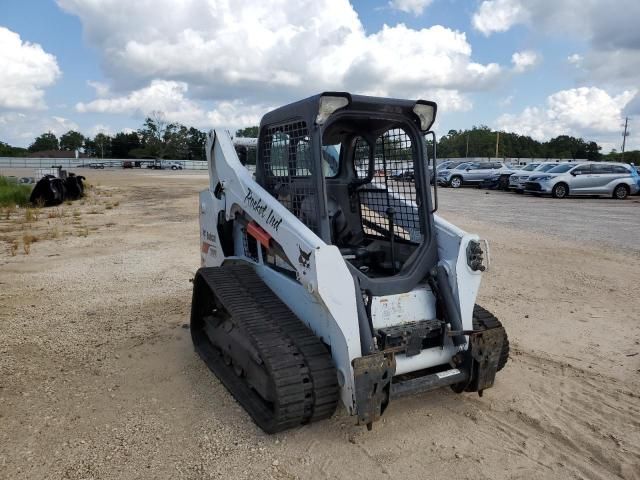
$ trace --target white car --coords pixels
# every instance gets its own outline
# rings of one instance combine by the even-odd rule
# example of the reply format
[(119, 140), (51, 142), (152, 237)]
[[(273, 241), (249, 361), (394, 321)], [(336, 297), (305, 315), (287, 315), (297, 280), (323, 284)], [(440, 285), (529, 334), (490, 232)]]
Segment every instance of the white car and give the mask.
[(550, 194), (555, 198), (563, 198), (574, 195), (604, 195), (622, 200), (628, 196), (637, 194), (640, 189), (640, 182), (638, 174), (630, 165), (621, 163), (599, 162), (589, 162), (578, 164), (568, 164), (560, 165), (544, 173), (532, 175), (525, 183), (525, 191), (540, 194)]
[(542, 162), (540, 163), (530, 163), (525, 167), (513, 173), (509, 178), (509, 189), (522, 194), (524, 190), (524, 185), (531, 175), (537, 173), (543, 173), (561, 164), (556, 162)]

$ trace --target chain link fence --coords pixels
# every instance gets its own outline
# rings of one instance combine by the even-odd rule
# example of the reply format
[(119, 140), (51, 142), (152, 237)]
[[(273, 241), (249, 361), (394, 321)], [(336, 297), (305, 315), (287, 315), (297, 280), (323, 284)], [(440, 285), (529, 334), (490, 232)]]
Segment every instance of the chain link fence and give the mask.
[[(154, 160), (116, 159), (74, 158), (41, 158), (19, 157), (0, 157), (0, 168), (50, 168), (54, 166), (60, 166), (63, 168), (89, 168), (101, 165), (107, 168), (122, 168), (124, 162), (128, 162), (132, 164), (139, 163), (141, 168), (145, 168), (149, 165), (154, 165)], [(161, 164), (163, 168), (170, 169), (172, 165), (180, 165), (183, 169), (192, 170), (207, 170), (207, 161), (185, 160), (162, 160), (161, 162), (155, 161), (156, 166)]]

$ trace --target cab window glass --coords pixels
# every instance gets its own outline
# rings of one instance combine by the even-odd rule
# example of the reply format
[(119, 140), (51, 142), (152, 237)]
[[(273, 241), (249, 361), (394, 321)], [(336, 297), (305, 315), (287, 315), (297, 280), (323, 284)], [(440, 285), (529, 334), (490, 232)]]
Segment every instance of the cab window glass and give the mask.
[(321, 152), (322, 154), (322, 167), (323, 173), (325, 177), (330, 178), (337, 176), (339, 172), (340, 160), (340, 155), (341, 147), (340, 143), (335, 145), (323, 145)]
[(271, 171), (274, 176), (288, 176), (288, 157), (289, 135), (283, 132), (275, 132), (272, 138), (271, 147)]

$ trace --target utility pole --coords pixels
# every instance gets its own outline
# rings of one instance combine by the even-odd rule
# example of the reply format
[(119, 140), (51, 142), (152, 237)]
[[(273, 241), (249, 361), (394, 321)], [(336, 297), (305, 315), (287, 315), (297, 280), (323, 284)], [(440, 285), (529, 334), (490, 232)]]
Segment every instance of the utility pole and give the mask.
[(628, 117), (625, 117), (624, 131), (623, 134), (622, 152), (622, 156), (621, 161), (624, 162), (624, 157), (626, 141), (626, 137), (629, 135), (628, 128)]
[(466, 141), (466, 149), (465, 158), (468, 158), (469, 144), (469, 133), (467, 130)]
[(500, 132), (498, 130), (496, 140), (496, 145), (495, 158), (498, 158), (499, 148), (499, 136)]

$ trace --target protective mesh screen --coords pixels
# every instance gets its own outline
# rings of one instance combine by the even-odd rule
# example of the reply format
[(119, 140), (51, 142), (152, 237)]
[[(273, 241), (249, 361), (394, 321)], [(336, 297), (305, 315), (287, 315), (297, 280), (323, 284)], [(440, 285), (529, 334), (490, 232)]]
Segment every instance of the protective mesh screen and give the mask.
[[(414, 149), (410, 137), (401, 129), (391, 129), (376, 139), (374, 158), (374, 176), (372, 182), (359, 189), (359, 199), (363, 230), (367, 236), (374, 238), (389, 239), (389, 210), (393, 209), (394, 227), (395, 237), (413, 243), (420, 243), (422, 239), (420, 221), (416, 199), (414, 168)], [(358, 161), (358, 144), (356, 144), (354, 161)]]
[(356, 172), (358, 178), (367, 178), (368, 173), (370, 150), (369, 144), (361, 137), (358, 137), (356, 140), (354, 150), (354, 164)]
[(247, 233), (246, 228), (241, 228), (242, 234), (244, 252), (245, 256), (246, 256), (256, 261), (258, 260), (257, 251), (257, 241)]
[(264, 187), (283, 205), (311, 229), (317, 233), (317, 198), (312, 177), (314, 168), (310, 150), (311, 146), (306, 123), (301, 120), (287, 124), (269, 127), (263, 132), (262, 150), (262, 159), (264, 167)]

